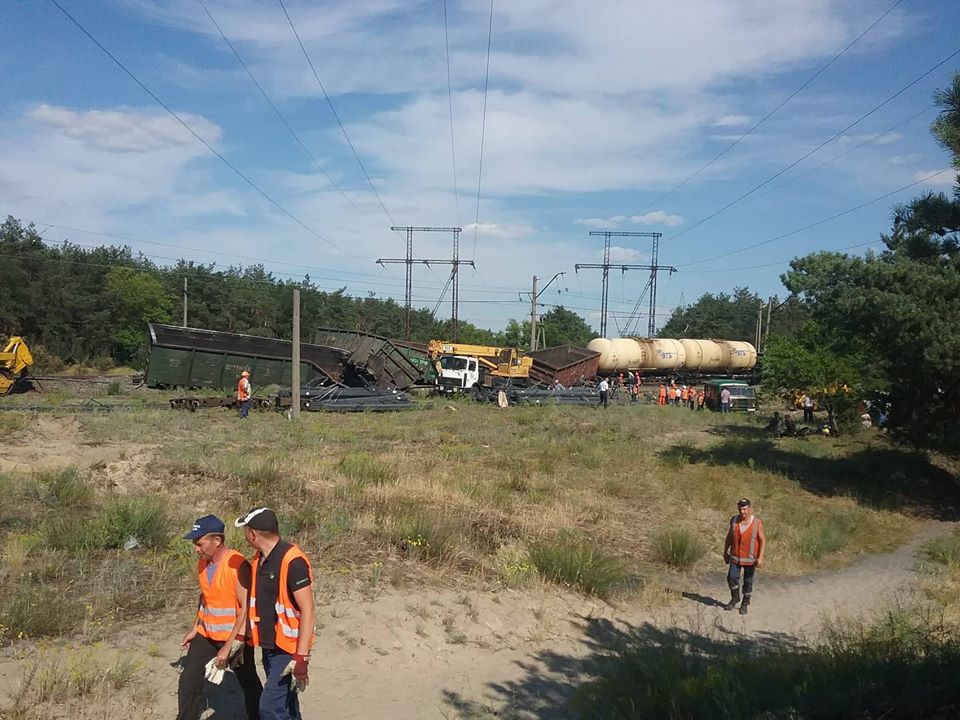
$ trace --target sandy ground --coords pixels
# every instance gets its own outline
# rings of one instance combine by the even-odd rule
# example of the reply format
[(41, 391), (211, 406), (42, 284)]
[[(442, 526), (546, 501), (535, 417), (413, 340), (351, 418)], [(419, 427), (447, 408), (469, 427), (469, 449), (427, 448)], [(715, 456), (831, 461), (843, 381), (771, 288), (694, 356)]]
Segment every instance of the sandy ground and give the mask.
[[(876, 613), (912, 593), (917, 579), (914, 567), (921, 543), (951, 530), (952, 524), (929, 521), (921, 525), (913, 541), (892, 553), (864, 557), (847, 569), (796, 578), (758, 578), (750, 614), (744, 617), (719, 607), (728, 597), (721, 563), (711, 575), (696, 580), (678, 575), (669, 580), (677, 601), (653, 608), (630, 602), (611, 604), (540, 585), (528, 591), (454, 591), (385, 589), (372, 598), (323, 596), (318, 607), (317, 641), (311, 666), (311, 685), (302, 698), (305, 718), (417, 719), (422, 718), (572, 718), (568, 702), (589, 670), (592, 658), (632, 631), (681, 629), (712, 637), (745, 637), (787, 641), (815, 639), (826, 618)], [(0, 470), (51, 468), (73, 464), (93, 466), (101, 482), (112, 484), (118, 476), (125, 478), (125, 492), (135, 492), (149, 483), (144, 468), (153, 455), (150, 446), (86, 445), (75, 420), (38, 417), (28, 445), (0, 447)], [(145, 670), (143, 677), (157, 692), (152, 710), (131, 710), (125, 718), (170, 718), (175, 717), (180, 638), (192, 620), (187, 612), (129, 626), (95, 649), (106, 657), (118, 653), (137, 659)], [(224, 720), (243, 718), (237, 685), (230, 674), (221, 688), (210, 687), (208, 717)], [(4, 705), (29, 663), (17, 649), (0, 659), (0, 706)]]

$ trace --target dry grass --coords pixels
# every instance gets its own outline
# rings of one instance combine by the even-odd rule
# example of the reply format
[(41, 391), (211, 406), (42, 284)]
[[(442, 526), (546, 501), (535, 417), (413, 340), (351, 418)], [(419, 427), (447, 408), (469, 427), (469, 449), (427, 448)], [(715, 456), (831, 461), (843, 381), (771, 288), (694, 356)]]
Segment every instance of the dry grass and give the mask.
[[(118, 495), (114, 482), (124, 488), (126, 477), (93, 480), (85, 470), (50, 474), (0, 476), (0, 544), (13, 598), (2, 620), (8, 638), (26, 627), (31, 635), (68, 633), (150, 610), (136, 593), (154, 582), (189, 589), (193, 559), (190, 544), (176, 539), (195, 517), (212, 512), (228, 520), (261, 503), (278, 509), (282, 531), (314, 556), (318, 577), (349, 578), (361, 589), (370, 587), (371, 566), (392, 584), (432, 582), (519, 587), (546, 578), (600, 594), (661, 572), (656, 549), (665, 532), (683, 527), (685, 546), (660, 557), (693, 573), (718, 565), (727, 524), (737, 496), (750, 496), (768, 531), (768, 572), (794, 574), (847, 563), (861, 553), (894, 547), (912, 531), (902, 515), (844, 487), (830, 492), (812, 482), (811, 463), (843, 463), (860, 452), (892, 452), (877, 435), (841, 440), (815, 438), (803, 443), (764, 440), (767, 453), (782, 464), (768, 468), (766, 456), (731, 443), (758, 430), (749, 420), (643, 405), (598, 412), (590, 408), (495, 408), (461, 403), (453, 413), (442, 406), (401, 414), (304, 415), (298, 424), (272, 413), (255, 413), (242, 424), (231, 411), (180, 412), (155, 410), (80, 416), (83, 443), (107, 448), (149, 442), (159, 446), (141, 481), (152, 491)], [(38, 624), (25, 613), (36, 593), (69, 587), (88, 609), (79, 616), (66, 603)], [(133, 577), (127, 588), (103, 567), (121, 563)], [(42, 568), (26, 581), (22, 574), (32, 563)], [(244, 550), (241, 537), (231, 531), (229, 541)], [(133, 537), (140, 548), (119, 549)], [(890, 474), (902, 471), (886, 457)], [(178, 592), (163, 601), (176, 604)]]

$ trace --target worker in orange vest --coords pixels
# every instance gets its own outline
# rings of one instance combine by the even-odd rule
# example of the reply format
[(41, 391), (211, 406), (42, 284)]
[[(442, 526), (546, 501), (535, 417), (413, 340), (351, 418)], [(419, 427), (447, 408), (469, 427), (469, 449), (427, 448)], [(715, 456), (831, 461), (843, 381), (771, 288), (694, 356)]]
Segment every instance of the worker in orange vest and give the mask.
[(680, 399), (682, 405), (686, 405), (688, 398), (688, 389), (686, 385), (683, 385), (680, 392)]
[(248, 370), (243, 370), (237, 388), (237, 398), (240, 408), (240, 418), (245, 420), (248, 416), (251, 393), (251, 385), (249, 380), (250, 374)]
[(256, 672), (252, 645), (245, 643), (248, 596), (251, 579), (251, 567), (242, 554), (225, 546), (224, 523), (213, 514), (198, 518), (184, 538), (193, 541), (195, 550), (199, 557), (197, 573), (201, 592), (194, 626), (182, 639), (181, 646), (187, 650), (178, 684), (178, 720), (199, 720), (203, 709), (202, 697), (207, 665), (213, 660), (220, 669), (232, 664), (244, 695), (247, 719), (258, 719), (262, 686)]
[(701, 389), (697, 394), (697, 410), (703, 410), (705, 406), (705, 392)]
[(739, 615), (746, 615), (751, 601), (755, 570), (763, 566), (763, 557), (765, 550), (765, 536), (762, 521), (754, 515), (750, 500), (745, 497), (737, 501), (738, 514), (732, 517), (730, 523), (724, 546), (724, 561), (729, 564), (727, 579), (731, 594), (731, 600), (724, 606), (724, 610), (733, 610), (741, 600), (740, 586), (741, 574), (743, 579), (742, 603), (739, 611)]
[(252, 581), (249, 605), (250, 636), (253, 645), (261, 648), (261, 658), (266, 678), (260, 702), (260, 717), (280, 720), (301, 720), (298, 694), (306, 689), (308, 682), (308, 665), (310, 652), (313, 645), (315, 615), (312, 586), (312, 572), (308, 558), (297, 546), (280, 539), (278, 518), (270, 508), (260, 507), (235, 520), (235, 526), (242, 527), (248, 544), (256, 550), (252, 563)]
[(663, 406), (666, 404), (666, 400), (667, 390), (665, 384), (660, 383), (659, 387), (658, 398), (658, 405)]

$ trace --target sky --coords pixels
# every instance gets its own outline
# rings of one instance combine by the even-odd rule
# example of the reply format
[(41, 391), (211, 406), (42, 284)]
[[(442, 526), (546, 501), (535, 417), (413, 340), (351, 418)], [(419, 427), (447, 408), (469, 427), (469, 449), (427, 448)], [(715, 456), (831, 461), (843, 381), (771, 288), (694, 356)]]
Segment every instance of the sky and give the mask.
[[(661, 232), (659, 263), (678, 270), (658, 276), (658, 326), (676, 306), (742, 285), (765, 296), (786, 293), (779, 279), (792, 257), (822, 250), (869, 251), (890, 226), (891, 207), (927, 190), (950, 191), (949, 157), (932, 139), (933, 95), (960, 67), (960, 54), (906, 87), (960, 49), (960, 2), (903, 0), (840, 57), (816, 74), (895, 4), (895, 0), (688, 0), (679, 4), (645, 0), (494, 0), (477, 0), (102, 0), (57, 0), (89, 36), (50, 0), (8, 0), (0, 28), (0, 213), (34, 223), (49, 243), (124, 244), (164, 265), (181, 258), (223, 267), (261, 264), (281, 278), (308, 276), (320, 288), (404, 300), (404, 267), (375, 261), (405, 256), (405, 238), (390, 226), (461, 226), (460, 257), (476, 264), (460, 268), (460, 317), (482, 327), (503, 328), (508, 319), (529, 317), (531, 280), (565, 273), (540, 295), (541, 313), (561, 303), (600, 328), (601, 272), (574, 266), (602, 261), (603, 239), (590, 231)], [(610, 272), (608, 336), (622, 334), (649, 277), (646, 270)], [(412, 272), (414, 305), (433, 309), (446, 283), (450, 267), (417, 265)], [(619, 263), (650, 264), (650, 237), (612, 237), (611, 259)], [(451, 258), (452, 232), (414, 235), (415, 258)], [(786, 103), (707, 168), (702, 168), (795, 92)], [(449, 292), (436, 315), (450, 317)], [(645, 297), (638, 327), (647, 325)]]

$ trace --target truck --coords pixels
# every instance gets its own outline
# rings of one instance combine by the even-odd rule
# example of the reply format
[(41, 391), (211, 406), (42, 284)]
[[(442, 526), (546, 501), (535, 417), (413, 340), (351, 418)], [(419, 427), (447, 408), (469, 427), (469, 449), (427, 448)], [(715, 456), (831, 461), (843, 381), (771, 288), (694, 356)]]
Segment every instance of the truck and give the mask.
[(33, 363), (33, 357), (23, 337), (13, 336), (8, 341), (0, 353), (0, 396), (30, 389), (32, 385), (28, 378), (28, 369)]
[(525, 383), (529, 381), (530, 371), (534, 360), (516, 349), (458, 343), (447, 341), (431, 340), (428, 344), (428, 356), (433, 364), (436, 372), (436, 387), (443, 392), (459, 392), (482, 388), (515, 380)]
[(705, 405), (712, 410), (719, 411), (721, 403), (721, 394), (724, 389), (730, 390), (730, 410), (737, 411), (756, 412), (757, 408), (756, 398), (753, 387), (743, 380), (724, 378), (705, 381)]

